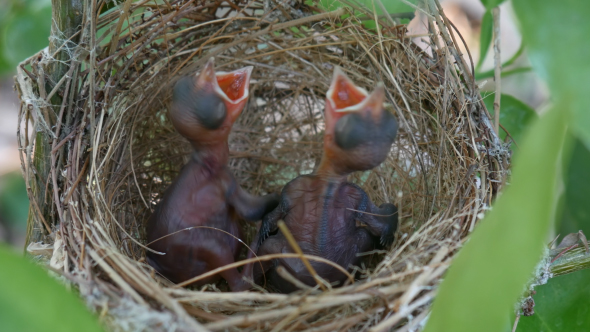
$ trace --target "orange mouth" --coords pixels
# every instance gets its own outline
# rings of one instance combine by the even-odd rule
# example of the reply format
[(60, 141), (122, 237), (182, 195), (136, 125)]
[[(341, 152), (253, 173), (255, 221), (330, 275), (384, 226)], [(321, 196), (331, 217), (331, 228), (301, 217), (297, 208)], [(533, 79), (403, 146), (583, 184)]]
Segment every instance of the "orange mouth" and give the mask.
[(357, 105), (367, 98), (368, 94), (365, 90), (355, 85), (344, 73), (341, 69), (337, 67), (334, 72), (333, 79), (329, 90), (327, 96), (328, 101), (332, 103), (333, 110), (337, 112), (350, 111), (346, 110)]
[(374, 120), (377, 120), (383, 112), (383, 104), (385, 100), (385, 90), (382, 82), (377, 83), (376, 87), (370, 94), (362, 88), (355, 85), (339, 67), (335, 67), (332, 81), (326, 96), (326, 123), (330, 128), (342, 117), (348, 113), (354, 112), (373, 117)]
[(229, 73), (217, 73), (216, 77), (218, 85), (222, 92), (233, 102), (235, 102), (241, 99), (245, 96), (247, 96), (248, 90), (249, 81), (248, 79), (250, 75), (249, 70), (250, 67), (246, 67)]
[(212, 90), (225, 101), (230, 104), (237, 104), (247, 99), (249, 92), (249, 85), (250, 77), (253, 67), (249, 66), (230, 72), (215, 72), (214, 63), (214, 58), (210, 58), (202, 70), (198, 77), (198, 85), (207, 90)]

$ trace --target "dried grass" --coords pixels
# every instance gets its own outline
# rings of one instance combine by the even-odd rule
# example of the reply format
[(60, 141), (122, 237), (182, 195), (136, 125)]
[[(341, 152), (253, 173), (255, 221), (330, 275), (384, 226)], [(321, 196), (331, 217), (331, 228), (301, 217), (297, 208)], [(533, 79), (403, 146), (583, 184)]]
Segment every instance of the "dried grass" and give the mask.
[[(54, 245), (50, 266), (78, 287), (86, 301), (113, 330), (256, 330), (283, 331), (386, 330), (415, 331), (425, 319), (439, 283), (452, 258), (504, 182), (509, 164), (509, 152), (494, 131), (472, 75), (472, 64), (467, 64), (457, 46), (458, 37), (435, 0), (419, 12), (430, 26), (430, 35), (422, 38), (430, 46), (425, 51), (414, 44), (404, 28), (388, 17), (380, 18), (379, 32), (364, 29), (354, 15), (342, 20), (343, 11), (326, 13), (297, 1), (127, 1), (99, 15), (108, 3), (100, 0), (85, 11), (80, 45), (67, 47), (69, 72), (59, 82), (46, 82), (44, 71), (55, 59), (46, 49), (20, 65), (16, 84), (21, 97), (20, 138), (23, 169), (32, 203), (31, 237)], [(376, 204), (392, 200), (399, 208), (401, 225), (394, 245), (387, 252), (374, 254), (370, 264), (361, 268), (363, 279), (345, 287), (320, 291), (317, 287), (289, 295), (260, 292), (236, 293), (220, 292), (215, 284), (198, 290), (175, 287), (157, 276), (145, 260), (144, 224), (156, 202), (187, 159), (189, 145), (175, 131), (166, 115), (172, 85), (181, 77), (195, 72), (213, 55), (218, 69), (229, 70), (248, 65), (254, 66), (250, 100), (230, 136), (231, 169), (247, 190), (257, 194), (278, 192), (285, 183), (300, 174), (310, 172), (320, 159), (323, 127), (323, 100), (334, 65), (341, 66), (356, 83), (370, 90), (379, 81), (385, 82), (389, 107), (400, 123), (400, 131), (389, 158), (377, 169), (350, 177), (364, 188)], [(39, 178), (34, 165), (35, 158), (46, 158), (50, 165), (44, 199), (37, 198), (33, 183)], [(51, 144), (51, 151), (39, 151), (37, 133)], [(49, 105), (56, 92), (64, 102), (60, 105)]]

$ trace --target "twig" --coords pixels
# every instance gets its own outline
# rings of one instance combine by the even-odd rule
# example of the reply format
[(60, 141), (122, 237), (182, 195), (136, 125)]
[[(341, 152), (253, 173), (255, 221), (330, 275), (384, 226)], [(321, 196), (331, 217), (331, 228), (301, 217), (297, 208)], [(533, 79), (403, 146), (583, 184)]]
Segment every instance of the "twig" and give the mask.
[(520, 315), (521, 314), (517, 313), (515, 319), (512, 330), (512, 332), (516, 332), (516, 331), (520, 317)]
[(570, 246), (563, 249), (563, 251), (562, 251), (551, 260), (550, 263), (552, 263), (554, 262), (567, 252), (572, 249), (576, 248), (580, 245), (576, 244), (574, 244)]
[(90, 156), (87, 156), (83, 166), (75, 181), (70, 188), (70, 189), (67, 195), (64, 200), (64, 204), (68, 204), (71, 197), (73, 193), (82, 179), (89, 164), (89, 160)]
[[(70, 69), (67, 73), (63, 76), (61, 78), (51, 91), (47, 96), (45, 100), (48, 104), (52, 104), (51, 103), (50, 101), (53, 96), (58, 90), (64, 82), (68, 79), (68, 83), (71, 78), (71, 75), (73, 71), (74, 66), (71, 62)], [(65, 96), (64, 94), (64, 98), (65, 100)]]
[(77, 129), (75, 129), (57, 144), (51, 151), (51, 153), (55, 153), (68, 141), (74, 137), (77, 132)]
[[(266, 35), (273, 31), (277, 31), (291, 27), (322, 20), (341, 16), (346, 12), (342, 7), (336, 10), (331, 12), (323, 13), (283, 23), (272, 25), (265, 29), (255, 33), (245, 36), (239, 40), (228, 44), (223, 47), (216, 50), (207, 56), (203, 58), (204, 61), (197, 61), (200, 63), (204, 63), (205, 59), (216, 55), (229, 48), (234, 47), (243, 42), (249, 39), (253, 39), (261, 36)], [(178, 68), (172, 75), (175, 75), (182, 66), (187, 63), (189, 59), (190, 59), (199, 52), (203, 48), (201, 48), (196, 51), (186, 60)]]
[(495, 66), (494, 77), (495, 85), (494, 108), (494, 129), (499, 136), (500, 103), (501, 101), (501, 72), (502, 66), (500, 54), (500, 44), (501, 40), (500, 25), (500, 10), (499, 5), (492, 10), (494, 29), (494, 60)]
[[(146, 244), (146, 247), (148, 247), (152, 244), (163, 239), (168, 237), (179, 233), (184, 231), (188, 231), (194, 229), (208, 229), (218, 231), (226, 234), (232, 237), (239, 242), (245, 246), (256, 258), (258, 257), (254, 251), (244, 242), (238, 237), (228, 232), (218, 228), (206, 226), (193, 226), (168, 234)], [(164, 255), (167, 253), (155, 252), (156, 253), (160, 255)], [(262, 265), (259, 261), (261, 268), (262, 270)]]
[(364, 214), (381, 217), (385, 217), (392, 216), (396, 214), (397, 214), (397, 212), (390, 214), (386, 215), (380, 214), (371, 213), (364, 211), (354, 209), (350, 208), (346, 208), (347, 210)]
[(588, 254), (583, 246), (575, 245), (565, 250), (559, 249), (553, 249), (551, 252), (551, 256), (558, 255), (551, 263), (550, 270), (554, 277), (574, 272), (580, 270), (590, 268), (590, 254)]
[(300, 281), (292, 275), (282, 266), (278, 266), (275, 271), (284, 279), (296, 286), (297, 288), (305, 290), (309, 290), (314, 289)]
[(376, 326), (369, 330), (371, 332), (378, 332), (387, 330), (400, 321), (401, 319), (421, 306), (428, 304), (434, 296), (434, 292), (430, 291), (408, 305), (401, 308), (394, 314), (390, 317), (376, 325)]
[[(173, 287), (177, 288), (184, 287), (198, 281), (209, 277), (217, 274), (223, 271), (245, 265), (251, 263), (259, 261), (266, 261), (275, 259), (280, 258), (301, 258), (301, 254), (291, 253), (283, 253), (279, 254), (273, 254), (256, 257), (258, 258), (247, 259), (224, 266), (208, 272), (199, 276), (190, 279), (178, 284)], [(304, 254), (303, 255), (307, 260), (311, 260), (327, 264), (337, 269), (347, 276), (350, 281), (354, 282), (353, 276), (347, 271), (339, 265), (331, 261), (317, 256)]]

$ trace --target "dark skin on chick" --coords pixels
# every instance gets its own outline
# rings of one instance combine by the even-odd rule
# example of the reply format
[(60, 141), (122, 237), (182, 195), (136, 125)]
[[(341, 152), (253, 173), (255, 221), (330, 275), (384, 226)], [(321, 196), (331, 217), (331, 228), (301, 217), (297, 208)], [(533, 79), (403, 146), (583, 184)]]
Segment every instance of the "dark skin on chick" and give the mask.
[[(277, 206), (278, 198), (276, 194), (258, 197), (249, 194), (241, 188), (227, 166), (229, 153), (228, 138), (232, 126), (244, 107), (249, 93), (249, 81), (252, 67), (243, 68), (229, 73), (215, 73), (212, 57), (198, 76), (186, 77), (175, 85), (170, 117), (177, 131), (190, 141), (194, 149), (190, 161), (182, 169), (179, 175), (165, 193), (147, 224), (147, 239), (150, 249), (166, 254), (161, 255), (148, 251), (147, 260), (159, 273), (175, 283), (179, 283), (217, 268), (235, 262), (243, 246), (233, 237), (221, 231), (227, 232), (237, 237), (243, 237), (238, 220), (257, 221)], [(251, 286), (242, 279), (242, 274), (234, 268), (200, 281), (196, 286), (215, 282), (221, 277), (227, 281), (232, 291), (248, 290)], [(184, 229), (201, 226), (212, 227), (220, 230), (202, 228)]]
[[(370, 95), (356, 85), (337, 67), (326, 98), (324, 152), (320, 165), (314, 174), (298, 176), (283, 188), (278, 208), (264, 217), (258, 237), (258, 256), (294, 252), (283, 234), (277, 230), (277, 222), (282, 219), (305, 254), (316, 255), (332, 261), (348, 269), (352, 266), (358, 266), (362, 258), (356, 255), (371, 250), (377, 246), (392, 244), (397, 225), (397, 209), (391, 202), (376, 207), (361, 188), (347, 181), (347, 176), (352, 172), (372, 169), (385, 160), (395, 138), (398, 126), (394, 117), (382, 107), (385, 97), (383, 84), (379, 84)], [(288, 273), (309, 286), (315, 286), (316, 282), (301, 260), (291, 258), (263, 262), (261, 267), (255, 263), (253, 275), (256, 282), (262, 284), (265, 276), (267, 284), (272, 289), (285, 294), (299, 289), (276, 273), (277, 266), (283, 266)], [(326, 264), (312, 261), (311, 264), (319, 276), (332, 284), (341, 285), (347, 279), (343, 273)]]

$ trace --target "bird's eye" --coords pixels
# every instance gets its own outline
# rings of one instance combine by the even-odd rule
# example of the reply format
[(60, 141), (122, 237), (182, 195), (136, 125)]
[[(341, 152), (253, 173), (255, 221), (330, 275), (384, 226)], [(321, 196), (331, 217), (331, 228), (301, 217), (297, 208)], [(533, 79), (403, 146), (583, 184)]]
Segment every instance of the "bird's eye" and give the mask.
[(213, 93), (203, 93), (196, 96), (195, 101), (194, 111), (201, 125), (208, 129), (213, 130), (218, 129), (223, 123), (227, 114), (226, 106), (219, 96)]

